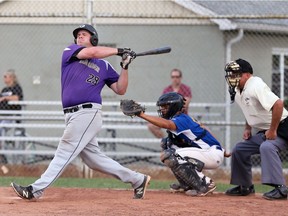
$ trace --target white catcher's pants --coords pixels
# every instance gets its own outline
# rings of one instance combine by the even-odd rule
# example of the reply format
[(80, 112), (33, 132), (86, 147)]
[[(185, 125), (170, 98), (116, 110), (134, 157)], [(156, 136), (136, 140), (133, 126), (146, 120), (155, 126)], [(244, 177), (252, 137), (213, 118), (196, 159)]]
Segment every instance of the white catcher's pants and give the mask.
[[(204, 169), (215, 169), (219, 167), (223, 162), (224, 158), (224, 150), (222, 150), (216, 149), (216, 146), (213, 146), (207, 149), (201, 149), (193, 147), (179, 148), (178, 147), (173, 145), (174, 146), (171, 147), (176, 149), (176, 153), (180, 155), (182, 157), (186, 157), (186, 156), (197, 159), (201, 161), (205, 164), (203, 168)], [(201, 178), (205, 177), (203, 173), (197, 171), (198, 174), (200, 178)], [(210, 178), (206, 176), (206, 182), (210, 182)], [(179, 163), (183, 162), (185, 162), (180, 160)]]
[(186, 156), (197, 159), (201, 161), (205, 164), (204, 167), (204, 169), (215, 169), (219, 167), (223, 162), (224, 158), (224, 150), (219, 150), (214, 146), (211, 147), (207, 149), (202, 149), (193, 147), (179, 148), (178, 147), (173, 145), (172, 147), (176, 149), (176, 153), (180, 155), (182, 157), (186, 157)]

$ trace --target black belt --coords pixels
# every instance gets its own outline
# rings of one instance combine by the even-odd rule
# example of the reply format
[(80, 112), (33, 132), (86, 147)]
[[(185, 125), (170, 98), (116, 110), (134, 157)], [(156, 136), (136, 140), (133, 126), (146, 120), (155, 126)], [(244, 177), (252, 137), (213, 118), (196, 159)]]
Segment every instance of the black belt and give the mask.
[(286, 122), (284, 121), (288, 121), (288, 117), (286, 117), (286, 118), (279, 122), (279, 124), (282, 124)]
[(79, 109), (84, 108), (82, 109), (91, 108), (94, 106), (91, 104), (82, 104), (84, 105), (80, 105), (69, 108), (67, 108), (63, 110), (64, 114), (68, 113), (72, 113), (77, 112)]
[(219, 150), (221, 150), (222, 152), (222, 150), (221, 146), (217, 145), (216, 144), (216, 149)]

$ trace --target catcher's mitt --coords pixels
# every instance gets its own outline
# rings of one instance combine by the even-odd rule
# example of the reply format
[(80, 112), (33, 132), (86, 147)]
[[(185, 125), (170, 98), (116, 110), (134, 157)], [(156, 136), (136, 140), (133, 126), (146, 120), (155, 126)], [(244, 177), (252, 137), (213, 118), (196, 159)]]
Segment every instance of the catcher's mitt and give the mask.
[(138, 116), (141, 112), (145, 112), (145, 107), (140, 105), (140, 104), (132, 100), (126, 99), (120, 101), (120, 108), (124, 114), (131, 117)]

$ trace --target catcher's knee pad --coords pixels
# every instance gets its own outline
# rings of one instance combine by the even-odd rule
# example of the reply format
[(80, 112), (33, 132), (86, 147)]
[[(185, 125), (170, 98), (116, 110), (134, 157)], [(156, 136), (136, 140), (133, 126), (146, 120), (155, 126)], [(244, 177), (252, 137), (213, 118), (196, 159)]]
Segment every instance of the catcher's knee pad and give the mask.
[(205, 164), (205, 163), (195, 158), (187, 157), (188, 156), (184, 157), (185, 160), (193, 165), (194, 165), (195, 169), (200, 172), (202, 171)]
[(175, 153), (175, 150), (173, 149), (167, 149), (163, 151), (160, 157), (161, 161), (167, 166), (172, 169), (173, 168), (177, 165), (179, 164), (178, 161), (178, 160), (174, 153)]

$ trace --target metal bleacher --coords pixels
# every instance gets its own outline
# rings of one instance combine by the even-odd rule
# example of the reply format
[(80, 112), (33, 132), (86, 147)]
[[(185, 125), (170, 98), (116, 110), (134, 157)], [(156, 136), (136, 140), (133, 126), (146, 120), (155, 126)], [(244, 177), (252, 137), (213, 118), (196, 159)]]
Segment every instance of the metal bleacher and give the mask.
[[(52, 130), (63, 131), (65, 127), (64, 120), (64, 115), (61, 109), (61, 103), (57, 101), (22, 101), (14, 102), (10, 104), (19, 104), (23, 106), (22, 110), (16, 111), (0, 111), (0, 118), (16, 121), (20, 121), (21, 123), (0, 124), (0, 126), (10, 132), (0, 138), (1, 145), (0, 154), (12, 158), (10, 162), (15, 163), (22, 163), (29, 164), (41, 162), (52, 159), (61, 136), (60, 137), (58, 132), (57, 136), (53, 135)], [(125, 116), (118, 108), (120, 102), (104, 102), (102, 107), (106, 107), (103, 111), (103, 122), (102, 131), (99, 135), (98, 140), (99, 144), (105, 153), (122, 164), (130, 164), (142, 162), (152, 165), (163, 166), (159, 159), (160, 149), (160, 139), (152, 137), (147, 128), (145, 121), (139, 118), (132, 118)], [(221, 117), (223, 113), (212, 113), (206, 108), (212, 106), (209, 104), (194, 104), (193, 107), (201, 107), (205, 109), (204, 113), (193, 113), (198, 119), (213, 119), (213, 117)], [(155, 112), (146, 112), (151, 115), (157, 115), (156, 110), (155, 103), (140, 103), (147, 107), (154, 107)], [(214, 106), (222, 107), (225, 104), (212, 104)], [(54, 109), (46, 109), (52, 107)], [(38, 134), (45, 134), (40, 136)]]

